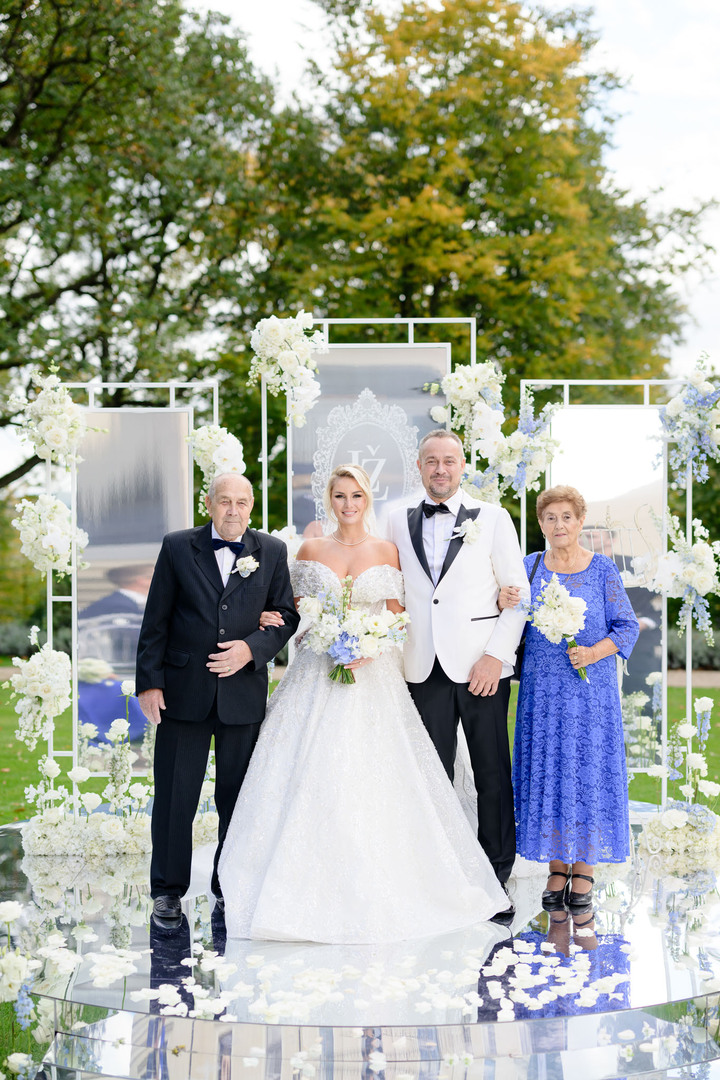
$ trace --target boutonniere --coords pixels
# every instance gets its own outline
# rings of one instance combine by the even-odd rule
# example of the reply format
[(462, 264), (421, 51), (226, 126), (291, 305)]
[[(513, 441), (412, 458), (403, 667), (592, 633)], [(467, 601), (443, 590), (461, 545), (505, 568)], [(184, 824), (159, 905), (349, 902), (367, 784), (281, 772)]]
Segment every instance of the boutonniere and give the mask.
[(476, 542), (481, 535), (482, 527), (479, 521), (471, 518), (466, 518), (461, 525), (455, 527), (451, 539), (462, 538), (463, 543), (471, 544)]
[(258, 569), (260, 563), (252, 556), (247, 556), (242, 558), (238, 558), (234, 567), (231, 573), (237, 573), (243, 578), (245, 578)]

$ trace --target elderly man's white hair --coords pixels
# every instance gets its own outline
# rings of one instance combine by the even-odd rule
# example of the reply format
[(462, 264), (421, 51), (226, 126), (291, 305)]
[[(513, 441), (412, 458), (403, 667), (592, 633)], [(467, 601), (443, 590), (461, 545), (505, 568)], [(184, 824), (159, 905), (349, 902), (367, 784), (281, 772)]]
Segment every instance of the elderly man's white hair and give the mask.
[(208, 496), (211, 500), (214, 498), (218, 483), (222, 480), (229, 477), (235, 477), (244, 480), (250, 491), (250, 495), (254, 498), (254, 494), (252, 486), (247, 477), (243, 474), (235, 472), (225, 472), (216, 475), (212, 480), (208, 488)]

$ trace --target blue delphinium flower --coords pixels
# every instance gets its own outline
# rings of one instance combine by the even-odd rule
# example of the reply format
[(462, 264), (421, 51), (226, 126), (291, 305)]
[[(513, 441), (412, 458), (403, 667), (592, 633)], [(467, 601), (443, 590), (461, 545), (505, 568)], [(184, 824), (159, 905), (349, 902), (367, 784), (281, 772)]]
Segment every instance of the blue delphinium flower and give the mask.
[(26, 1030), (30, 1027), (34, 1017), (34, 1007), (32, 999), (30, 995), (32, 983), (32, 979), (23, 983), (18, 992), (17, 998), (14, 1004), (14, 1008), (18, 1024), (22, 1030)]

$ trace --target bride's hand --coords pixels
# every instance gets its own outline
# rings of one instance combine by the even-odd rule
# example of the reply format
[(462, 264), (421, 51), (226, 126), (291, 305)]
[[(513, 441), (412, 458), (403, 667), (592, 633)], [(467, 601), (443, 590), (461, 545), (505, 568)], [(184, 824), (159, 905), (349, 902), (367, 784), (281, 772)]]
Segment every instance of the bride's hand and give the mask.
[(351, 670), (355, 670), (360, 667), (364, 666), (372, 662), (372, 658), (368, 657), (362, 657), (354, 660), (347, 664), (343, 665), (345, 669)]
[(520, 588), (512, 586), (503, 586), (500, 590), (497, 601), (497, 605), (500, 611), (506, 608), (513, 608), (517, 606), (520, 600)]
[(279, 612), (273, 611), (264, 611), (260, 613), (259, 622), (259, 627), (262, 631), (269, 627), (284, 626), (284, 621), (282, 616)]

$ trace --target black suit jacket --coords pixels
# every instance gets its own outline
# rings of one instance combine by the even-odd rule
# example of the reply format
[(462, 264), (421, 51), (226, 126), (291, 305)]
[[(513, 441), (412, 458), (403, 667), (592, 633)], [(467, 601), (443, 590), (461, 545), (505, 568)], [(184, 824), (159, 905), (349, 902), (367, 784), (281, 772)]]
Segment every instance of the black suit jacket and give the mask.
[[(158, 687), (164, 691), (165, 715), (177, 720), (201, 721), (207, 718), (216, 696), (219, 719), (226, 724), (253, 724), (263, 720), (267, 695), (267, 664), (296, 631), (300, 619), (294, 605), (285, 544), (277, 538), (248, 529), (242, 538), (245, 545), (241, 558), (252, 555), (260, 566), (245, 579), (233, 572), (224, 588), (211, 541), (211, 524), (166, 535), (155, 567), (138, 644), (136, 676), (136, 692)], [(218, 642), (243, 639), (252, 651), (253, 661), (234, 675), (221, 678), (207, 670), (208, 654), (218, 652)], [(259, 630), (259, 616), (264, 609), (280, 611), (285, 625)]]

